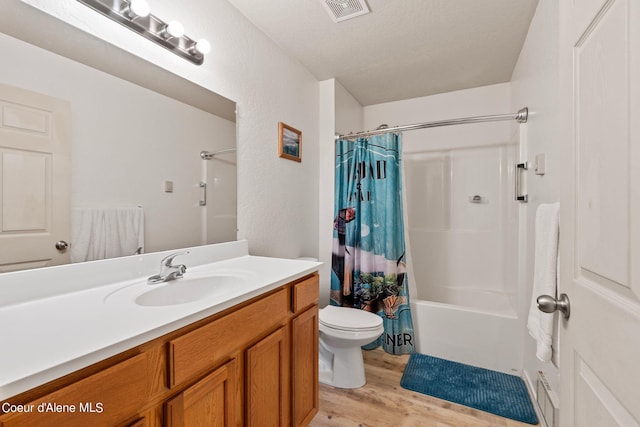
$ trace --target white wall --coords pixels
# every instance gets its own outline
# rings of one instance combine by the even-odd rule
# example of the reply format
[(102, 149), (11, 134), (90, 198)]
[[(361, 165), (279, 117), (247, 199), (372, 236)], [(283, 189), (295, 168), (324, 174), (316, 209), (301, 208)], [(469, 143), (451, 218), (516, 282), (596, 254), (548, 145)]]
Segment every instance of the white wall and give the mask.
[[(387, 103), (364, 107), (364, 128), (373, 130), (382, 124), (394, 126), (465, 117), (510, 113), (512, 108), (509, 102), (509, 83), (494, 85)], [(494, 122), (490, 123), (472, 124), (432, 128), (403, 133), (403, 146), (405, 152), (454, 148), (510, 142), (514, 141), (508, 122)]]
[(363, 126), (363, 112), (362, 107), (354, 97), (338, 82), (334, 78), (320, 82), (320, 144), (319, 181), (319, 260), (324, 263), (320, 271), (321, 280), (320, 299), (320, 306), (328, 305), (329, 299), (331, 270), (334, 206), (335, 160), (335, 134), (341, 134), (360, 131)]
[(358, 132), (363, 130), (364, 123), (363, 108), (355, 98), (337, 81), (335, 83), (335, 133), (340, 134), (346, 134), (352, 132)]
[[(0, 49), (5, 60), (0, 70), (0, 82), (55, 97), (69, 102), (72, 114), (71, 135), (71, 207), (123, 207), (141, 205), (145, 211), (145, 251), (149, 252), (203, 244), (201, 222), (203, 210), (198, 203), (202, 195), (198, 185), (202, 178), (202, 161), (198, 155), (201, 150), (213, 151), (235, 146), (235, 124), (203, 111), (0, 33)], [(219, 177), (235, 193), (236, 173), (234, 169)], [(163, 191), (163, 180), (173, 180), (174, 190), (171, 194)], [(235, 214), (235, 202), (233, 206), (219, 206), (219, 208)], [(235, 237), (235, 218), (232, 224), (227, 224)]]
[(320, 134), (319, 139), (320, 143), (319, 158), (319, 216), (318, 233), (319, 239), (318, 260), (323, 263), (320, 270), (320, 306), (328, 305), (331, 278), (332, 242), (332, 224), (334, 205), (334, 160), (333, 139), (336, 127), (336, 82), (334, 78), (320, 82), (319, 87), (320, 96), (319, 117)]
[[(513, 74), (511, 84), (511, 106), (515, 109), (527, 104), (529, 110), (529, 118), (527, 124), (520, 127), (522, 131), (521, 160), (533, 163), (537, 154), (544, 153), (546, 157), (546, 174), (541, 176), (535, 175), (531, 167), (527, 173), (527, 188), (529, 196), (529, 202), (520, 206), (522, 223), (520, 255), (521, 261), (521, 287), (525, 289), (524, 297), (521, 301), (520, 311), (528, 312), (532, 289), (534, 254), (534, 234), (535, 212), (539, 204), (558, 201), (560, 183), (559, 142), (556, 137), (557, 133), (558, 97), (558, 6), (556, 0), (540, 0), (523, 48)], [(551, 363), (542, 363), (535, 357), (535, 343), (529, 336), (523, 322), (522, 333), (525, 338), (524, 367), (525, 374), (535, 383), (536, 371), (542, 369), (557, 392), (558, 369)]]
[[(184, 3), (168, 0), (149, 0), (153, 13), (166, 21), (174, 19), (182, 21), (189, 37), (209, 39), (213, 51), (207, 55), (203, 66), (196, 66), (139, 36), (74, 0), (21, 0), (168, 70), (237, 102), (238, 176), (238, 237), (249, 241), (251, 254), (292, 257), (304, 254), (317, 256), (318, 246), (318, 83), (310, 73), (296, 61), (289, 57), (225, 0), (192, 0), (187, 8)], [(302, 131), (302, 163), (278, 158), (277, 137), (279, 120)]]

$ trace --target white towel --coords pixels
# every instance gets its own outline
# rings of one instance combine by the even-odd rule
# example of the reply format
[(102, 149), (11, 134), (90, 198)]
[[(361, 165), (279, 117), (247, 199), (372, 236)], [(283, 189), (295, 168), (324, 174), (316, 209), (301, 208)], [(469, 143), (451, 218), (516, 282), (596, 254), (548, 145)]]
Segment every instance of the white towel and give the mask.
[(72, 217), (71, 262), (79, 262), (125, 256), (143, 252), (144, 246), (144, 216), (142, 207), (120, 207), (116, 208), (72, 208)]
[(537, 308), (537, 301), (538, 296), (545, 294), (556, 298), (558, 275), (558, 249), (559, 227), (559, 203), (540, 204), (536, 212), (535, 231), (535, 259), (532, 298), (527, 325), (530, 334), (537, 342), (536, 356), (543, 362), (551, 361), (552, 351), (553, 325), (554, 314), (550, 313), (544, 313)]

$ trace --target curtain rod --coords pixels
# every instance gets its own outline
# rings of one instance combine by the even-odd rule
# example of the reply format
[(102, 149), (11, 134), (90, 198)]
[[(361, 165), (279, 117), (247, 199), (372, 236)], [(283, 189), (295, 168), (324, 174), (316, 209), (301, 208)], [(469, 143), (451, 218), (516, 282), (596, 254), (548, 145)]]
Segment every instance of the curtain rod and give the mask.
[(428, 122), (416, 124), (390, 127), (368, 131), (365, 131), (343, 135), (336, 135), (335, 140), (342, 139), (352, 139), (360, 137), (369, 136), (393, 132), (397, 132), (414, 130), (435, 127), (463, 124), (486, 122), (496, 121), (515, 120), (519, 123), (526, 123), (528, 118), (528, 108), (524, 107), (513, 114), (504, 114), (481, 116)]
[(236, 148), (231, 148), (229, 149), (225, 149), (214, 152), (209, 152), (204, 150), (200, 152), (200, 157), (204, 160), (210, 160), (214, 157), (218, 155), (223, 154), (234, 152), (236, 151)]

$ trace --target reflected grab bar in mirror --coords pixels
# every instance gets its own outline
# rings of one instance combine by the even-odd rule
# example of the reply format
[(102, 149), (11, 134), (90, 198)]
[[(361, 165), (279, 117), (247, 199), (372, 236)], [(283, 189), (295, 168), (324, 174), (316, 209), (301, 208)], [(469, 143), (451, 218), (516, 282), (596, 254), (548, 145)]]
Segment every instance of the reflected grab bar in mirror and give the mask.
[(528, 169), (527, 161), (523, 163), (517, 163), (516, 168), (514, 172), (515, 176), (515, 200), (525, 203), (528, 202), (528, 195), (521, 193), (522, 189), (521, 188), (522, 184), (521, 179), (521, 174)]
[(199, 187), (203, 189), (203, 197), (201, 201), (200, 199), (199, 205), (202, 206), (206, 206), (207, 202), (207, 193), (206, 189), (207, 185), (206, 182), (200, 182)]

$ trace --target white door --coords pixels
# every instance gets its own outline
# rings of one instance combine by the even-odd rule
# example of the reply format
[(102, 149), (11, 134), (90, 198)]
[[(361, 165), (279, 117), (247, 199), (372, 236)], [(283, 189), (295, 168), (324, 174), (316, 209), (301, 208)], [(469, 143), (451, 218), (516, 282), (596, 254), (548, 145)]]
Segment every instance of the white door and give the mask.
[(563, 189), (561, 203), (561, 268), (560, 291), (569, 294), (572, 315), (560, 327), (561, 426), (572, 427), (640, 426), (640, 0), (560, 0), (560, 34), (561, 130), (559, 142), (563, 148)]
[(70, 242), (70, 107), (67, 102), (10, 86), (0, 84), (0, 272), (47, 266), (69, 262), (69, 250), (56, 248), (56, 242)]

